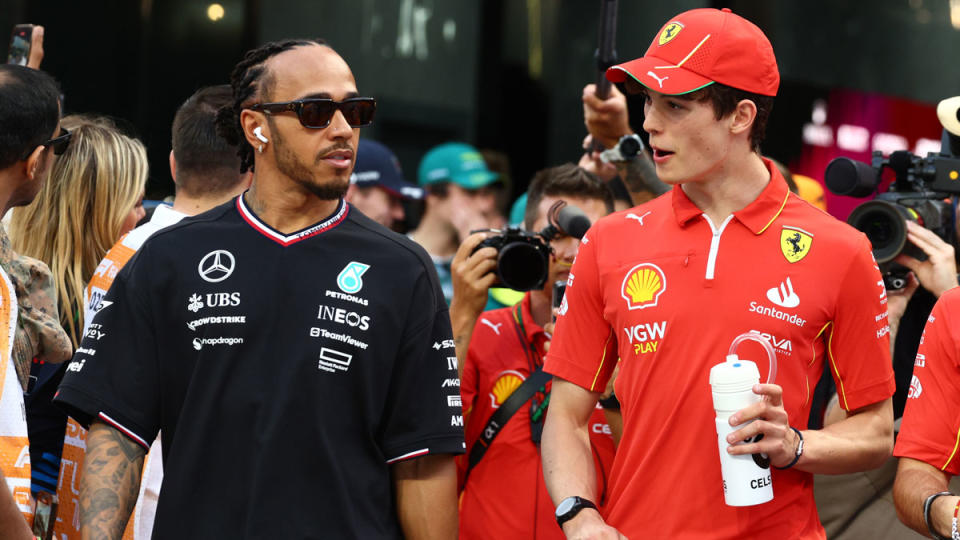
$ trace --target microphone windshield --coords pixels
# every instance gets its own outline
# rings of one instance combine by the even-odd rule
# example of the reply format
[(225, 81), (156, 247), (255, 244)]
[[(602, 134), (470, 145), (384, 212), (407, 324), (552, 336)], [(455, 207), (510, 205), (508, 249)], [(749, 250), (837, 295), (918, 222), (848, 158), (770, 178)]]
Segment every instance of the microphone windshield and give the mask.
[(556, 219), (558, 228), (568, 235), (581, 240), (590, 227), (591, 222), (584, 212), (575, 206), (567, 205), (560, 209)]

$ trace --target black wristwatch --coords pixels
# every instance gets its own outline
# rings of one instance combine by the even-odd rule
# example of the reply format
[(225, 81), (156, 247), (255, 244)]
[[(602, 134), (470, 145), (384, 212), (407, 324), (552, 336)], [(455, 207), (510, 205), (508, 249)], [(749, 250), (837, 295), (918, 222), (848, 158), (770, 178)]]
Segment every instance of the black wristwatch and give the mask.
[(623, 162), (632, 161), (643, 150), (644, 146), (642, 139), (636, 134), (629, 134), (620, 138), (617, 144), (614, 148), (602, 152), (600, 156), (603, 161), (610, 163)]
[(589, 500), (576, 496), (572, 496), (564, 499), (556, 508), (555, 515), (558, 525), (562, 527), (564, 523), (572, 519), (582, 510), (586, 508), (596, 509), (595, 504)]

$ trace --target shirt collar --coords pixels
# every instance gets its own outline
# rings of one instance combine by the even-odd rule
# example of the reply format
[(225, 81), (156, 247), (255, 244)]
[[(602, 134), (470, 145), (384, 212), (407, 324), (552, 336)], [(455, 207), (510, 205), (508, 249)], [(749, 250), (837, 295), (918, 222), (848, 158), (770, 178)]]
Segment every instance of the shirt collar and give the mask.
[(524, 329), (526, 334), (525, 337), (528, 343), (535, 343), (535, 339), (538, 335), (542, 335), (544, 331), (542, 327), (536, 323), (533, 319), (531, 308), (531, 293), (527, 292), (523, 297), (520, 304), (520, 310)]
[[(763, 233), (782, 211), (789, 195), (788, 187), (782, 175), (769, 159), (762, 158), (764, 164), (770, 174), (770, 180), (759, 196), (744, 208), (734, 213), (735, 217), (746, 227), (757, 235)], [(693, 219), (704, 213), (690, 200), (681, 187), (678, 185), (673, 187), (672, 202), (676, 218), (680, 226), (684, 226)]]
[(187, 216), (180, 212), (174, 210), (169, 206), (165, 204), (160, 204), (155, 208), (150, 220), (151, 223), (165, 227), (175, 224), (185, 217)]

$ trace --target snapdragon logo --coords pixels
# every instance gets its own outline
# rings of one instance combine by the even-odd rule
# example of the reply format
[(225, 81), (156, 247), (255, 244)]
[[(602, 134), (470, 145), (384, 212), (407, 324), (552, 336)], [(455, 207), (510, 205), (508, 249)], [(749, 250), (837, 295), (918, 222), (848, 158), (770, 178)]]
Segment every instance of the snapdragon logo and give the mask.
[(202, 349), (205, 346), (224, 345), (231, 346), (238, 345), (243, 343), (243, 338), (233, 338), (219, 337), (217, 338), (195, 338), (192, 340), (193, 348), (198, 351)]

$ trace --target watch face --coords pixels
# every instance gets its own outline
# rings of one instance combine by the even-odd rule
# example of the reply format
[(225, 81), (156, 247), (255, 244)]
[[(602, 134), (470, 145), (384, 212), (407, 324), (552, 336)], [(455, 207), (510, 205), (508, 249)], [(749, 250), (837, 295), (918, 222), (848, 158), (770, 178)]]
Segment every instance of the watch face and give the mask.
[(573, 508), (577, 501), (577, 497), (568, 497), (562, 501), (556, 510), (556, 515), (561, 516), (569, 511)]

